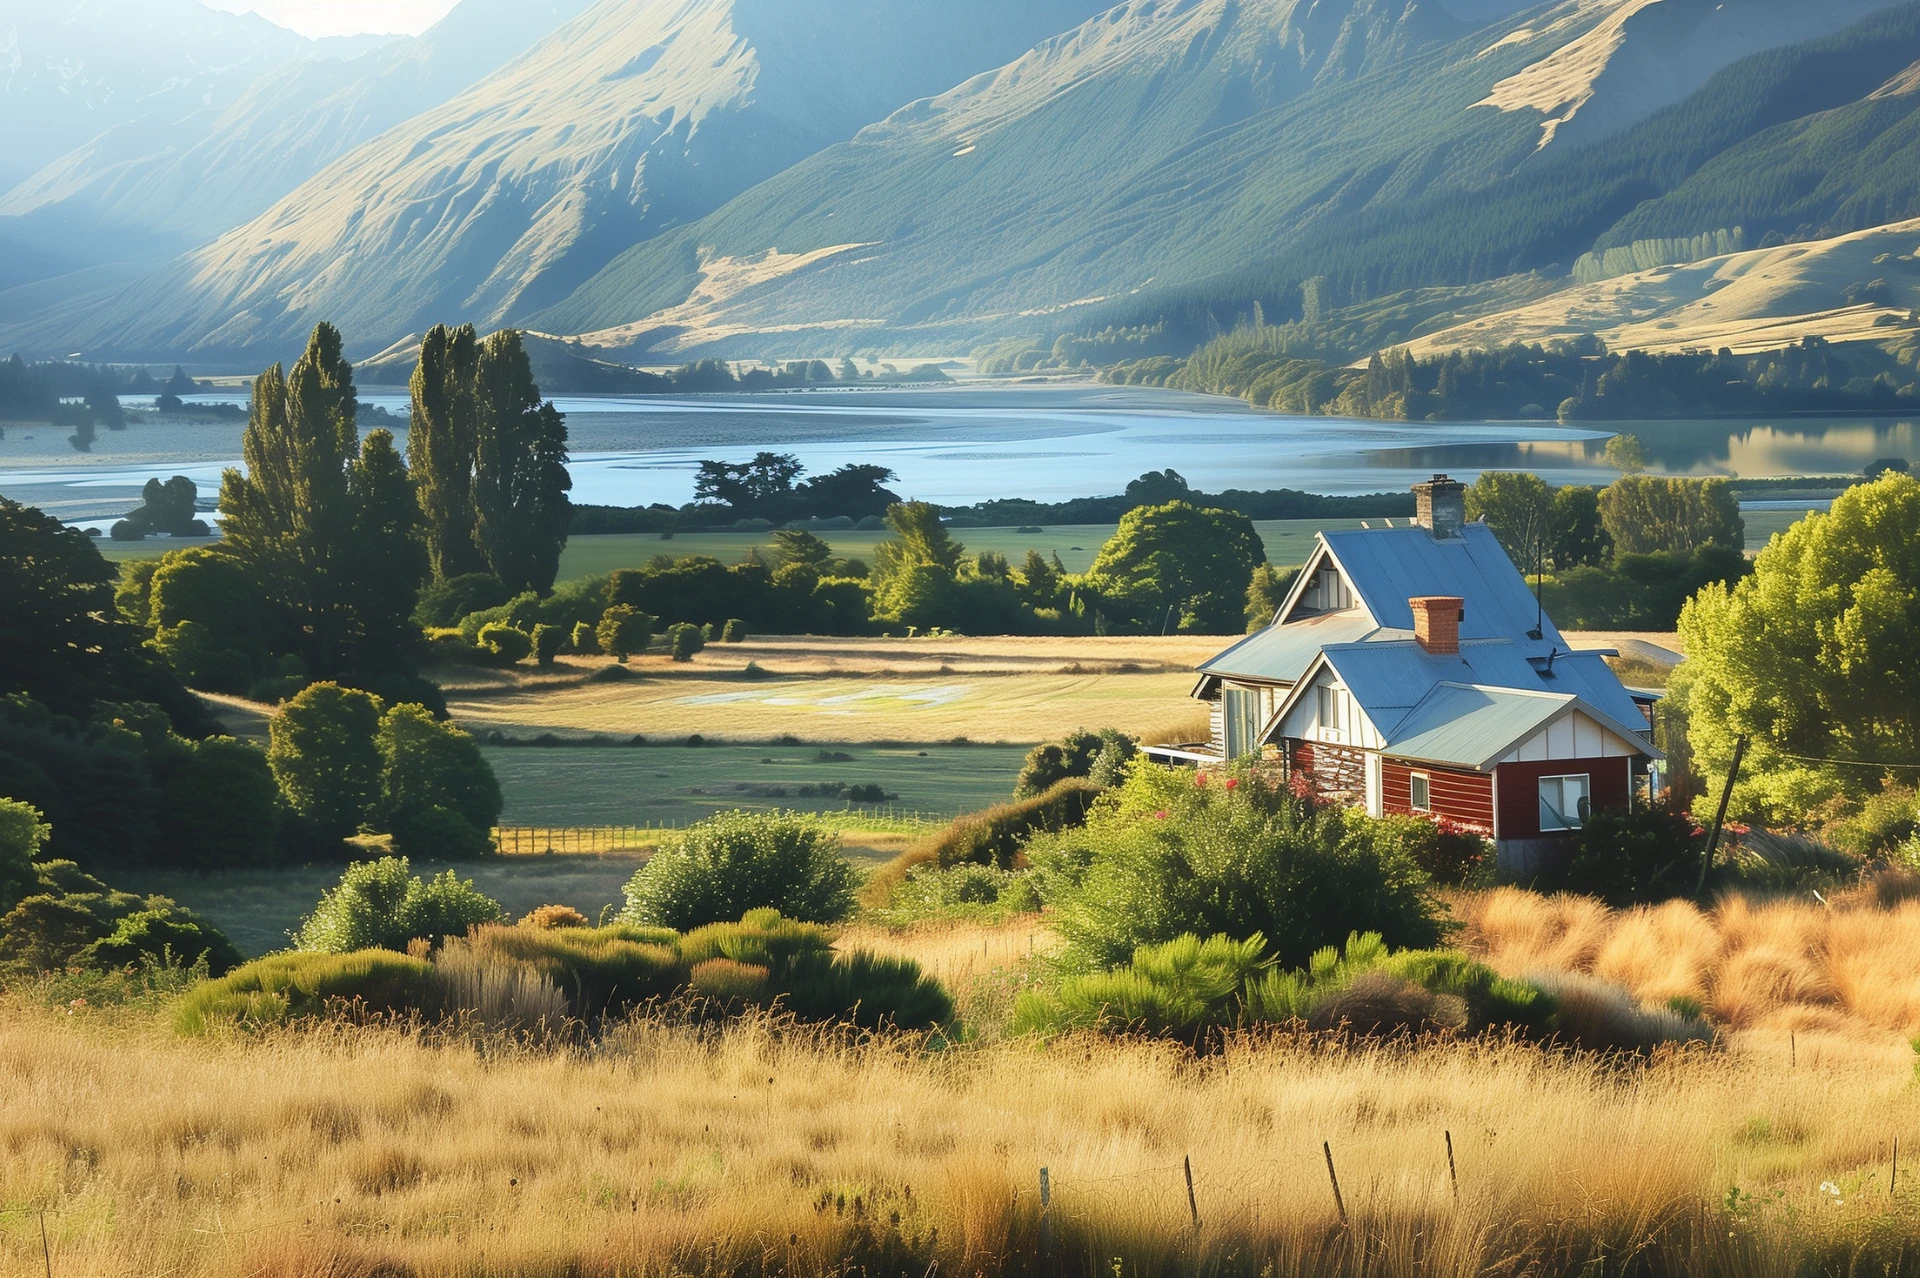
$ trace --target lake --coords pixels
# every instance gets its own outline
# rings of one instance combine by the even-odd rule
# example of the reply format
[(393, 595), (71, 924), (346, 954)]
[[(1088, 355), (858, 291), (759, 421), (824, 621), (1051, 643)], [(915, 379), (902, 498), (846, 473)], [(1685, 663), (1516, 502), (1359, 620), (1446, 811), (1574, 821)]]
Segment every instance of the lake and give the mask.
[[(1607, 483), (1617, 475), (1600, 456), (1614, 426), (1487, 422), (1401, 423), (1287, 416), (1258, 411), (1237, 400), (1158, 390), (1071, 384), (815, 391), (754, 395), (675, 397), (561, 396), (555, 402), (569, 416), (576, 502), (614, 505), (690, 501), (694, 468), (701, 459), (744, 461), (761, 449), (791, 452), (814, 474), (847, 463), (872, 463), (895, 470), (901, 495), (952, 505), (1011, 495), (1046, 500), (1115, 493), (1143, 472), (1171, 467), (1203, 490), (1293, 488), (1337, 495), (1400, 489), (1441, 470), (1468, 481), (1485, 469), (1532, 470), (1553, 483)], [(129, 508), (147, 477), (185, 474), (210, 495), (224, 466), (239, 464), (240, 422), (152, 425), (100, 433), (91, 454), (76, 454), (55, 428), (9, 425), (0, 446), (0, 494), (44, 507), (74, 522), (108, 520)], [(1914, 421), (1894, 418), (1633, 423), (1655, 470), (1669, 474), (1758, 476), (1855, 473), (1878, 457), (1920, 457)], [(404, 414), (404, 394), (367, 393), (362, 402)], [(200, 401), (244, 402), (242, 396), (206, 392)]]

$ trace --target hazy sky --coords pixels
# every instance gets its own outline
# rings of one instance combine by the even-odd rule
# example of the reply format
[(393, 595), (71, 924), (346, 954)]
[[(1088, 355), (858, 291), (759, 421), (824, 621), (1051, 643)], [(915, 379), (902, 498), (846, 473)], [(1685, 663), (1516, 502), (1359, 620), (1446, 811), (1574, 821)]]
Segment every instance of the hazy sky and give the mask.
[(356, 34), (366, 32), (390, 32), (414, 34), (424, 30), (451, 9), (457, 0), (202, 0), (211, 7), (232, 12), (253, 11), (282, 26), (312, 37)]

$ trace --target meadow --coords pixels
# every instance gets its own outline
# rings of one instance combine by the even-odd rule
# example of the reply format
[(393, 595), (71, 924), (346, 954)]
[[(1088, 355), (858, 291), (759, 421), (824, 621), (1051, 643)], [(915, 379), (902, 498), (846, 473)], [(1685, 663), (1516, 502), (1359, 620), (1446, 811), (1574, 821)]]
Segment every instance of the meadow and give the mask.
[(1032, 744), (1078, 727), (1111, 727), (1146, 735), (1188, 729), (1197, 709), (1188, 701), (1193, 667), (1232, 641), (1218, 636), (941, 638), (754, 639), (738, 644), (712, 644), (685, 664), (656, 655), (630, 660), (623, 678), (604, 678), (608, 660), (563, 658), (552, 671), (468, 671), (446, 687), (450, 712), (469, 731), (527, 738), (544, 732), (645, 736), (650, 742), (687, 739), (764, 742), (790, 736), (807, 743), (969, 741)]
[(1497, 1040), (1375, 1043), (1288, 1033), (1230, 1035), (1208, 1056), (1162, 1042), (1122, 1039), (1007, 1040), (991, 1023), (1051, 944), (1038, 918), (994, 928), (847, 929), (841, 941), (915, 955), (957, 988), (978, 1032), (961, 1043), (805, 1029), (760, 1015), (715, 1028), (666, 1009), (591, 1037), (536, 1044), (477, 1032), (339, 1023), (250, 1037), (174, 1038), (154, 1006), (75, 1006), (52, 991), (15, 988), (0, 1019), (0, 1274), (345, 1275), (911, 1274), (1221, 1274), (1904, 1273), (1920, 1268), (1920, 1195), (1907, 1172), (1892, 1183), (1892, 1142), (1920, 1138), (1912, 1053), (1882, 1018), (1904, 997), (1903, 1030), (1917, 1030), (1911, 963), (1848, 982), (1867, 934), (1881, 933), (1880, 959), (1920, 946), (1920, 903), (1872, 896), (1625, 912), (1513, 892), (1454, 898), (1467, 944), (1509, 971), (1591, 972), (1627, 961), (1693, 974), (1712, 1008), (1739, 1008), (1715, 1047), (1612, 1060)]

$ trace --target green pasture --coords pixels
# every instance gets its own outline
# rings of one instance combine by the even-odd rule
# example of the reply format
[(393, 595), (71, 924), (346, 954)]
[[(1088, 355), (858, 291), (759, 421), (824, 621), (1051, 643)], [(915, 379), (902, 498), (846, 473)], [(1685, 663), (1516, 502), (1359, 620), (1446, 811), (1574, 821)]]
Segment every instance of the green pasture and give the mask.
[(1025, 746), (937, 745), (842, 745), (810, 746), (483, 747), (506, 798), (501, 825), (538, 826), (684, 825), (722, 810), (840, 812), (850, 806), (844, 798), (800, 794), (801, 787), (840, 782), (850, 785), (878, 785), (898, 799), (860, 808), (895, 815), (922, 813), (942, 820), (1008, 799), (1024, 757)]

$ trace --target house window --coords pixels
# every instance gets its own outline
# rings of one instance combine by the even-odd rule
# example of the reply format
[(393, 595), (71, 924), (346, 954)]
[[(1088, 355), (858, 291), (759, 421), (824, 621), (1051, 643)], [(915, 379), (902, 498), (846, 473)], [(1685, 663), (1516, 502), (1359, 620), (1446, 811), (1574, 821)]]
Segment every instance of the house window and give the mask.
[(1260, 696), (1257, 690), (1228, 687), (1223, 692), (1223, 705), (1225, 724), (1225, 746), (1227, 757), (1236, 758), (1255, 752), (1259, 747), (1259, 734), (1262, 723), (1260, 716)]
[(1584, 827), (1590, 814), (1589, 775), (1544, 776), (1539, 782), (1539, 828), (1544, 832), (1576, 830)]
[(1415, 773), (1410, 776), (1410, 806), (1412, 811), (1422, 813), (1432, 812), (1429, 774)]
[(1341, 689), (1326, 685), (1321, 685), (1316, 688), (1318, 703), (1318, 720), (1321, 740), (1336, 743), (1344, 742), (1345, 710), (1344, 698)]

